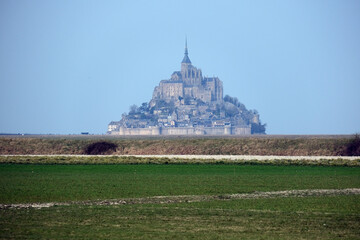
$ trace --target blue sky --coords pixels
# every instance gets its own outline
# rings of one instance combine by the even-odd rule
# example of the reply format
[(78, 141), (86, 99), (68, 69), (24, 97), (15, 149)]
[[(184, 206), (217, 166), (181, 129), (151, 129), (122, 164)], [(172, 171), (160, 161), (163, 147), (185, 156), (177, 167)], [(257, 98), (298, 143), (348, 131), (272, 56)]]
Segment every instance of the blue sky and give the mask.
[(189, 56), (194, 66), (202, 69), (203, 75), (217, 76), (223, 81), (225, 94), (236, 97), (249, 109), (258, 109), (262, 122), (267, 124), (267, 134), (352, 134), (360, 131), (360, 0), (243, 1), (237, 0), (209, 1), (114, 1), (68, 0), (40, 1), (0, 0), (0, 133), (41, 133), (68, 134), (84, 132), (102, 134), (106, 132), (108, 122), (121, 119), (121, 114), (128, 111), (130, 105), (149, 101), (155, 86), (163, 79), (168, 79), (173, 71), (179, 70), (183, 56), (185, 34), (188, 39)]

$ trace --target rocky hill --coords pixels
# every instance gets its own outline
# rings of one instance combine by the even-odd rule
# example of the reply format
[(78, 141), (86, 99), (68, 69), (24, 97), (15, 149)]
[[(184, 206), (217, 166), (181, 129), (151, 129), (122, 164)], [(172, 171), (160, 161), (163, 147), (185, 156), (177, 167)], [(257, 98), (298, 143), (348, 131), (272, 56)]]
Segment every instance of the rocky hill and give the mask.
[(129, 113), (123, 114), (121, 121), (114, 121), (109, 124), (108, 129), (108, 134), (129, 135), (234, 135), (265, 134), (265, 124), (261, 123), (257, 110), (247, 110), (244, 104), (240, 103), (237, 98), (228, 96), (223, 97), (223, 82), (217, 77), (203, 77), (201, 70), (193, 66), (188, 55), (187, 43), (186, 45), (184, 57), (181, 63), (181, 70), (173, 73), (170, 79), (160, 81), (160, 85), (155, 87), (152, 98), (148, 103), (144, 103), (139, 107), (132, 104)]

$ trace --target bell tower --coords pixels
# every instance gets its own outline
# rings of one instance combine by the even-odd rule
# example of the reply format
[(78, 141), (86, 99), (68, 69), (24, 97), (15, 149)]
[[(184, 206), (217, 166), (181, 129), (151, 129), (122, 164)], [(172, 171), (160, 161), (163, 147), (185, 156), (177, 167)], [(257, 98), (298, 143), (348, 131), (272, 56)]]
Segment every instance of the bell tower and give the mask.
[(185, 39), (185, 48), (184, 57), (181, 63), (181, 73), (182, 79), (186, 87), (187, 86), (198, 86), (202, 84), (202, 75), (201, 70), (193, 66), (188, 56), (187, 39)]
[(191, 67), (191, 62), (188, 56), (187, 40), (186, 38), (185, 41), (185, 50), (184, 57), (181, 63), (181, 72), (184, 74), (188, 69), (190, 65)]

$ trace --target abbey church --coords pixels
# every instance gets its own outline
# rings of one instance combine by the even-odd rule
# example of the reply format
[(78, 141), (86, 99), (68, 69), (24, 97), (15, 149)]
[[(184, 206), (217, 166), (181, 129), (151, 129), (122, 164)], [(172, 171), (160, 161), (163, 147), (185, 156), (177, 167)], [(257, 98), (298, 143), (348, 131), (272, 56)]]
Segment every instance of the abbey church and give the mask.
[(160, 85), (155, 87), (152, 98), (148, 103), (144, 103), (139, 107), (135, 105), (131, 106), (129, 113), (123, 115), (121, 120), (111, 122), (108, 126), (108, 134), (123, 135), (236, 135), (265, 134), (265, 125), (261, 124), (257, 111), (253, 110), (247, 110), (244, 104), (240, 103), (237, 98), (234, 98), (227, 95), (223, 97), (223, 82), (217, 77), (203, 77), (201, 70), (192, 65), (191, 61), (188, 55), (187, 41), (186, 40), (184, 57), (181, 63), (181, 70), (173, 73), (169, 79), (160, 81)]
[(153, 95), (153, 99), (162, 99), (168, 102), (175, 101), (179, 98), (187, 98), (198, 99), (202, 101), (207, 103), (212, 102), (217, 102), (222, 101), (223, 97), (223, 89), (222, 82), (217, 78), (208, 78), (202, 76), (202, 71), (198, 69), (192, 65), (188, 55), (187, 42), (185, 45), (185, 52), (184, 57), (181, 63), (181, 71), (176, 71), (172, 74), (170, 79), (161, 81), (159, 86), (155, 88)]

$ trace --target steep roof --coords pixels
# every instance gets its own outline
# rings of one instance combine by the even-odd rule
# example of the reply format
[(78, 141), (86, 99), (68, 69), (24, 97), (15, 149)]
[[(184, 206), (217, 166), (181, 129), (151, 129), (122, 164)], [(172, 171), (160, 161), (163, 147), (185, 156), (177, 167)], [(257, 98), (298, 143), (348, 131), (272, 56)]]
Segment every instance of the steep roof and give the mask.
[(185, 50), (184, 57), (182, 61), (182, 63), (190, 63), (191, 65), (191, 62), (188, 56), (187, 39), (185, 42)]
[(182, 61), (182, 63), (191, 63), (190, 59), (189, 59), (188, 55), (185, 55)]

